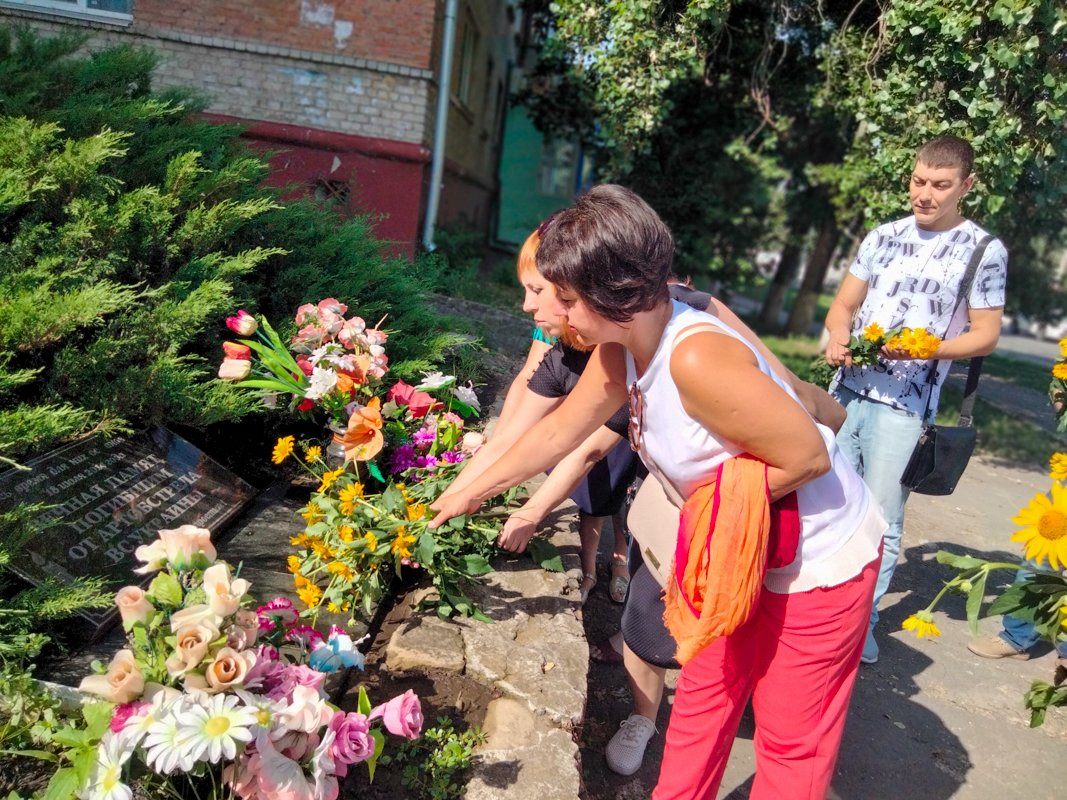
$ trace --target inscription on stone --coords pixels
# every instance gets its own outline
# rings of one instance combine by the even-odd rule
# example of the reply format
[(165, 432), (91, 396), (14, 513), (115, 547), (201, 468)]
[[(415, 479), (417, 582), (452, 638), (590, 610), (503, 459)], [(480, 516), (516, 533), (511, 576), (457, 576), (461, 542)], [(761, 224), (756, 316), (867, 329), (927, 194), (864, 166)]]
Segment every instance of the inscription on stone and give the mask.
[[(131, 571), (140, 565), (133, 556), (137, 547), (156, 539), (158, 530), (189, 524), (211, 529), (214, 540), (255, 494), (254, 488), (180, 437), (168, 431), (157, 429), (141, 436), (109, 439), (94, 437), (56, 450), (28, 463), (30, 471), (11, 470), (0, 474), (0, 509), (6, 510), (27, 502), (48, 504), (38, 517), (45, 530), (28, 544), (28, 558), (8, 566), (27, 580), (38, 583), (50, 577), (67, 583), (78, 577), (103, 577), (116, 587), (143, 581)], [(99, 627), (114, 615), (111, 609), (85, 612), (86, 618)]]

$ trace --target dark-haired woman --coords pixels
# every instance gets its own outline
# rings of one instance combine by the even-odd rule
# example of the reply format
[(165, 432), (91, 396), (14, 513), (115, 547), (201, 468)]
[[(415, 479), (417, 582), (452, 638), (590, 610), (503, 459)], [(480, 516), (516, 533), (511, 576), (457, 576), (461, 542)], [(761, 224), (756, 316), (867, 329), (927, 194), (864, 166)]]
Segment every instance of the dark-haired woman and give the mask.
[[(555, 301), (548, 312), (563, 314), (581, 342), (600, 345), (571, 396), (466, 490), (438, 505), (436, 523), (474, 508), (484, 499), (558, 459), (629, 398), (632, 443), (667, 493), (690, 502), (728, 474), (744, 475), (730, 495), (745, 531), (766, 536), (767, 503), (792, 504), (796, 548), (767, 572), (747, 614), (723, 635), (709, 635), (703, 602), (693, 589), (709, 585), (715, 564), (676, 563), (668, 587), (668, 614), (682, 663), (655, 799), (715, 797), (744, 706), (751, 695), (755, 711), (757, 771), (750, 797), (755, 800), (824, 799), (829, 788), (868, 620), (884, 523), (864, 484), (837, 449), (832, 431), (815, 423), (786, 381), (777, 377), (759, 352), (723, 322), (669, 300), (666, 285), (674, 249), (669, 229), (640, 198), (622, 187), (601, 185), (553, 220), (537, 251), (538, 269), (552, 282)], [(690, 531), (693, 537), (734, 536), (709, 502), (712, 529)], [(694, 624), (704, 636), (682, 639)]]

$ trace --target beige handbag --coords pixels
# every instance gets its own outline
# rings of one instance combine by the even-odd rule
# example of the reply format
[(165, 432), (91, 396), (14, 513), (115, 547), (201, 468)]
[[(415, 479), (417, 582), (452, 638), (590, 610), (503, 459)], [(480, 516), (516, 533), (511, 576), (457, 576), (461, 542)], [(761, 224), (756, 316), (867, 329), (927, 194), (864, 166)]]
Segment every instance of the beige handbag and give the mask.
[(659, 480), (650, 474), (641, 484), (627, 515), (627, 525), (638, 547), (647, 569), (661, 586), (665, 586), (673, 564), (678, 532), (680, 509), (671, 502)]

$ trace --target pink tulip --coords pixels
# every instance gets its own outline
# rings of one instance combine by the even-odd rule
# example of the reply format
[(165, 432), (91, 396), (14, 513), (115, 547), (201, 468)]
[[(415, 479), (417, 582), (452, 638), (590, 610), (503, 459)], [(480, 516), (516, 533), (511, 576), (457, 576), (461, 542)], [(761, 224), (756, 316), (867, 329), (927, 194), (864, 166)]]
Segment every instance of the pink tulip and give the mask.
[(218, 372), (218, 379), (233, 381), (242, 380), (248, 377), (251, 372), (251, 360), (231, 358), (225, 358), (220, 365)]
[(258, 328), (258, 323), (254, 317), (243, 310), (239, 310), (235, 316), (227, 317), (226, 322), (227, 327), (239, 336), (246, 337), (250, 336), (255, 333)]
[(251, 348), (247, 345), (227, 341), (222, 344), (226, 359), (251, 360)]

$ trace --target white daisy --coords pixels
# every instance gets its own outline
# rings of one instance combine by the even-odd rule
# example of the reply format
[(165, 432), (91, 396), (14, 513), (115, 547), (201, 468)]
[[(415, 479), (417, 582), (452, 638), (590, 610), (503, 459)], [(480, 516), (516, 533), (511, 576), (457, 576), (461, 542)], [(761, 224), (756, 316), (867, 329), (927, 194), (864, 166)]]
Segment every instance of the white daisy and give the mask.
[(186, 742), (194, 760), (205, 760), (217, 764), (221, 759), (232, 760), (236, 756), (238, 744), (252, 741), (255, 733), (250, 729), (257, 725), (257, 710), (243, 705), (239, 697), (233, 694), (221, 693), (210, 696), (201, 695), (177, 715), (180, 734), (187, 737)]
[(146, 753), (145, 759), (148, 766), (159, 774), (169, 774), (177, 770), (187, 772), (191, 770), (195, 761), (188, 746), (188, 735), (179, 729), (177, 717), (180, 707), (186, 704), (181, 700), (165, 707), (156, 713), (154, 721), (149, 725), (147, 734), (142, 743)]
[(336, 386), (338, 378), (337, 374), (334, 370), (325, 369), (316, 366), (313, 369), (308, 388), (305, 393), (306, 398), (312, 400), (316, 400), (320, 399), (327, 394)]
[(132, 800), (132, 789), (121, 781), (123, 766), (130, 757), (133, 749), (125, 747), (121, 739), (109, 732), (101, 739), (97, 751), (97, 756), (88, 779), (88, 793), (81, 795), (89, 800)]

